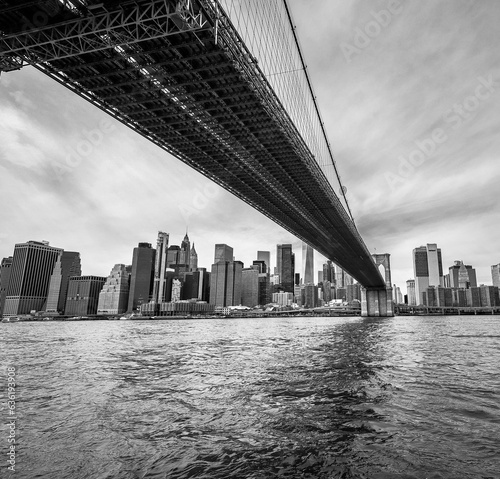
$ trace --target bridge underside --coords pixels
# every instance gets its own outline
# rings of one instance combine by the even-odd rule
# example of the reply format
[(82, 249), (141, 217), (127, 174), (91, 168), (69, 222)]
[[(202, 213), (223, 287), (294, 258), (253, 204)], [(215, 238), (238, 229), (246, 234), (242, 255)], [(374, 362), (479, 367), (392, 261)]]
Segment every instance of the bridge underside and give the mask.
[[(61, 2), (0, 1), (0, 70), (6, 71), (18, 68), (23, 64), (33, 65), (248, 203), (343, 268), (366, 287), (381, 287), (385, 285), (363, 241), (318, 164), (227, 17), (210, 0), (199, 0), (191, 12), (176, 11), (177, 1), (73, 1), (65, 8)], [(43, 18), (42, 25), (33, 24), (33, 18)], [(52, 4), (52, 10), (39, 6), (48, 3)]]

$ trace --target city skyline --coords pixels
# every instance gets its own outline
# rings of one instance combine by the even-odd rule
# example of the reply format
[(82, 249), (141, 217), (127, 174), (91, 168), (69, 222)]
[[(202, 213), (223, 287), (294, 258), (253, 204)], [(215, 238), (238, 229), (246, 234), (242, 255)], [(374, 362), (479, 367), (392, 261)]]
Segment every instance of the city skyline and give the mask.
[[(411, 251), (417, 246), (436, 242), (442, 250), (445, 272), (457, 259), (476, 268), (478, 283), (491, 284), (491, 266), (500, 262), (500, 253), (495, 243), (499, 233), (496, 183), (499, 169), (494, 162), (494, 152), (500, 147), (496, 114), (500, 101), (497, 89), (499, 52), (487, 47), (499, 7), (495, 2), (446, 2), (407, 2), (395, 8), (389, 23), (360, 48), (362, 33), (380, 17), (372, 15), (388, 8), (388, 2), (317, 2), (314, 16), (308, 15), (311, 6), (293, 0), (290, 4), (305, 57), (356, 223), (371, 253), (391, 253), (393, 283), (403, 288), (412, 275)], [(140, 242), (154, 242), (159, 228), (170, 232), (173, 238), (182, 238), (187, 227), (196, 244), (200, 265), (210, 266), (213, 243), (232, 244), (236, 258), (248, 266), (256, 257), (257, 250), (269, 250), (275, 266), (276, 244), (291, 244), (298, 259), (302, 242), (208, 180), (33, 69), (27, 68), (0, 76), (0, 140), (5, 147), (0, 154), (2, 225), (0, 229), (0, 257), (10, 257), (15, 243), (46, 240), (52, 245), (81, 253), (83, 275), (107, 276), (114, 263), (131, 263), (131, 250)], [(414, 151), (434, 148), (430, 142), (445, 136), (433, 135), (435, 129), (443, 129), (448, 139), (436, 146), (436, 154), (418, 166), (402, 166), (401, 158), (419, 157)], [(413, 56), (422, 64), (422, 56), (433, 60), (424, 61), (422, 70), (414, 71)], [(323, 258), (315, 254), (315, 272), (321, 269)], [(455, 105), (471, 106), (461, 117)], [(91, 149), (76, 150), (86, 140)], [(449, 31), (448, 36), (435, 37), (442, 31)]]

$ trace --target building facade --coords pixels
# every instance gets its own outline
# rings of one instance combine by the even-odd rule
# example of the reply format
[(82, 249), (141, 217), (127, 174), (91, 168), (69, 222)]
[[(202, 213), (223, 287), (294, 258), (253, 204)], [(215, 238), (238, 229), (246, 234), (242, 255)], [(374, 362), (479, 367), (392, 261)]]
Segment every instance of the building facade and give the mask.
[(128, 304), (129, 286), (129, 279), (131, 268), (126, 266), (123, 264), (116, 264), (111, 271), (99, 295), (97, 315), (120, 314), (126, 312)]
[(165, 287), (165, 277), (167, 265), (167, 255), (169, 240), (169, 234), (159, 230), (158, 234), (156, 251), (155, 256), (154, 285), (153, 283), (153, 296), (152, 301), (156, 303), (164, 301)]
[(73, 252), (63, 251), (59, 256), (54, 266), (49, 285), (48, 296), (45, 309), (46, 312), (52, 314), (65, 314), (65, 307), (68, 290), (69, 281), (70, 277), (81, 276), (81, 261), (79, 252)]
[(97, 314), (99, 295), (106, 281), (106, 277), (90, 276), (76, 276), (69, 278), (67, 296), (64, 310), (66, 315), (71, 316), (85, 316)]
[(303, 242), (302, 245), (302, 279), (304, 284), (314, 284), (314, 252), (313, 248), (309, 245)]
[(241, 304), (248, 307), (252, 308), (260, 304), (259, 299), (259, 270), (252, 268), (246, 268), (242, 270), (242, 279), (241, 300)]
[(413, 249), (413, 260), (415, 279), (415, 293), (417, 305), (423, 305), (427, 304), (424, 297), (424, 294), (429, 286), (444, 286), (441, 251), (436, 244), (429, 244)]
[(9, 257), (7, 258), (3, 258), (0, 264), (0, 318), (2, 317), (4, 308), (7, 291), (7, 287), (9, 282), (13, 258)]
[(282, 289), (286, 292), (294, 292), (295, 259), (295, 256), (291, 244), (281, 244), (277, 246), (277, 272), (279, 276)]
[(132, 267), (130, 281), (130, 287), (127, 311), (132, 312), (140, 310), (141, 304), (148, 302), (152, 299), (155, 271), (155, 262), (156, 250), (152, 248), (151, 243), (138, 243), (138, 246), (133, 250)]
[(491, 270), (493, 286), (499, 287), (500, 289), (500, 264), (496, 264), (491, 266)]
[(42, 311), (46, 304), (51, 276), (54, 270), (54, 266), (63, 249), (51, 247), (48, 242), (29, 241), (25, 243), (15, 244), (9, 282), (5, 297), (5, 303), (3, 315), (7, 317), (25, 314), (35, 311)]

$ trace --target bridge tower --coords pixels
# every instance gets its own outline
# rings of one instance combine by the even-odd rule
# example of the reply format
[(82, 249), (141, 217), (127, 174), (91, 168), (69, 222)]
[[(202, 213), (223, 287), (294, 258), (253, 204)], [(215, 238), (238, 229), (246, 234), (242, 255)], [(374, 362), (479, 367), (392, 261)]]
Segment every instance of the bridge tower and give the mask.
[(391, 278), (390, 261), (390, 254), (373, 254), (372, 257), (382, 276), (385, 280), (386, 285), (385, 288), (361, 288), (361, 315), (364, 317), (390, 317), (394, 316), (393, 293)]

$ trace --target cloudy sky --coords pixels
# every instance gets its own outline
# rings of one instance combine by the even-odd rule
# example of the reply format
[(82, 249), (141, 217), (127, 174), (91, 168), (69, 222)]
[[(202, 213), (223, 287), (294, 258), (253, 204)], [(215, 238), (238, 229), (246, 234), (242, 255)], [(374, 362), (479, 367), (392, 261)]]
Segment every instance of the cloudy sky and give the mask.
[[(500, 170), (500, 50), (497, 45), (500, 4), (497, 0), (289, 0), (308, 68), (358, 228), (371, 252), (391, 254), (393, 281), (405, 290), (405, 281), (413, 276), (411, 254), (414, 247), (435, 242), (442, 250), (445, 270), (458, 258), (476, 267), (479, 283), (491, 283), (490, 265), (500, 262), (500, 210), (498, 205)], [(215, 242), (232, 245), (236, 258), (248, 265), (256, 256), (256, 250), (271, 250), (274, 263), (277, 243), (293, 242), (300, 259), (300, 243), (291, 235), (208, 180), (32, 68), (0, 76), (0, 257), (12, 255), (14, 243), (46, 239), (52, 245), (81, 252), (83, 274), (108, 275), (114, 263), (131, 263), (132, 250), (139, 241), (155, 243), (158, 229), (170, 232), (172, 244), (179, 244), (187, 228), (198, 252), (200, 266), (210, 267)], [(78, 153), (77, 149), (89, 137), (95, 145)]]

